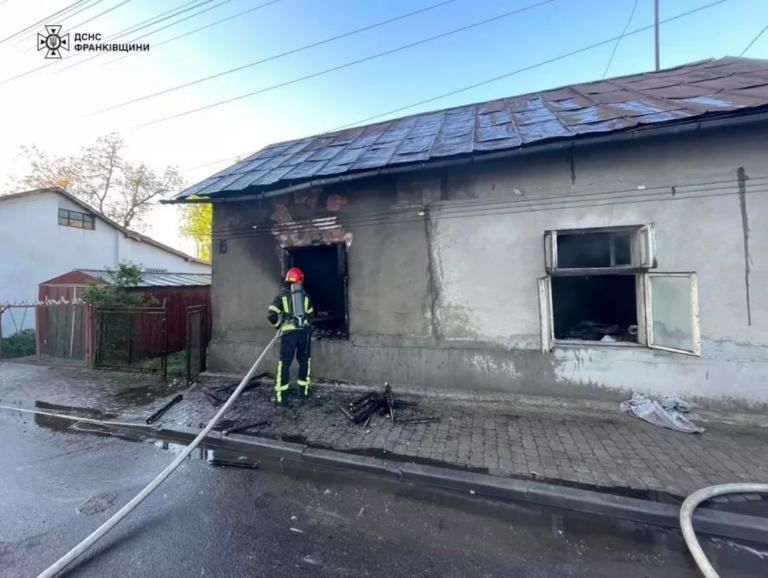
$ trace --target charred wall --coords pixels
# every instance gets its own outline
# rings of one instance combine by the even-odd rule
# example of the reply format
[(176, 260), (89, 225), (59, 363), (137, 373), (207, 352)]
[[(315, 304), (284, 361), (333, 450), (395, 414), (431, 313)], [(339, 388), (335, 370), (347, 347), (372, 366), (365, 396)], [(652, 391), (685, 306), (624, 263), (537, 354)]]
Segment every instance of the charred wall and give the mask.
[[(634, 390), (660, 395), (680, 395), (705, 405), (764, 409), (768, 403), (768, 293), (754, 289), (768, 284), (767, 261), (759, 256), (768, 249), (768, 229), (746, 226), (768, 218), (768, 201), (760, 185), (768, 176), (764, 161), (768, 150), (768, 131), (758, 128), (595, 148), (583, 148), (490, 163), (478, 163), (441, 172), (405, 174), (397, 178), (361, 181), (267, 201), (217, 205), (214, 212), (214, 341), (211, 352), (213, 369), (243, 372), (272, 333), (263, 311), (279, 286), (282, 248), (343, 241), (348, 247), (350, 341), (316, 343), (312, 366), (314, 375), (336, 379), (470, 389), (482, 389), (599, 399), (621, 399)], [(543, 231), (652, 223), (657, 226), (659, 270), (698, 272), (703, 356), (699, 358), (641, 348), (625, 350), (589, 346), (557, 347), (549, 354), (541, 354), (537, 279), (544, 275)], [(217, 252), (218, 239), (226, 239), (227, 254)]]

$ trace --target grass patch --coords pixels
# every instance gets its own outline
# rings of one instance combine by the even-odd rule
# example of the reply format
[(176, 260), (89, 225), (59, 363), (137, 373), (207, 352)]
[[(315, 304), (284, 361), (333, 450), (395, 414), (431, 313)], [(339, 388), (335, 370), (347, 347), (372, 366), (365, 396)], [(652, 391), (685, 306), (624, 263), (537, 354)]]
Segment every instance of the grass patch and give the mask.
[[(167, 371), (168, 375), (179, 376), (186, 376), (187, 362), (186, 351), (180, 351), (168, 355), (167, 360)], [(136, 364), (136, 367), (148, 371), (160, 372), (162, 368), (161, 357), (146, 359)]]

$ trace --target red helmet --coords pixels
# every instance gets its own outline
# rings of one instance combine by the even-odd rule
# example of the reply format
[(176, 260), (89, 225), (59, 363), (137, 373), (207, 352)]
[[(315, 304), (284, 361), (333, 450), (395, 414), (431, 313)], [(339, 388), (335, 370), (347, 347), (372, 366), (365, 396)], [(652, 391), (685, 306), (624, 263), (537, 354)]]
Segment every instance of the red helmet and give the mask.
[(303, 283), (304, 280), (304, 276), (300, 269), (296, 268), (291, 268), (286, 274), (285, 281), (291, 283)]

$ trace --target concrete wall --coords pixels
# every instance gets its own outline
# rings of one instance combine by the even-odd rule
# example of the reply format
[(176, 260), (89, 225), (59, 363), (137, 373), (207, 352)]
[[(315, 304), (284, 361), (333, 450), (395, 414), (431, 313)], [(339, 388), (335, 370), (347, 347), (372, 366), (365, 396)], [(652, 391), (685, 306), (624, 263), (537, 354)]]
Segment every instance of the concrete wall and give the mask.
[[(279, 282), (279, 246), (344, 239), (349, 244), (350, 342), (316, 342), (312, 371), (319, 376), (375, 383), (420, 384), (438, 387), (496, 390), (599, 399), (623, 399), (633, 391), (678, 395), (711, 407), (765, 408), (768, 402), (768, 252), (768, 195), (768, 132), (763, 125), (750, 130), (728, 131), (600, 148), (586, 148), (469, 166), (441, 173), (416, 173), (389, 180), (364, 181), (295, 198), (283, 198), (259, 211), (254, 204), (223, 204), (214, 209), (215, 236), (227, 238), (228, 252), (220, 255), (214, 243), (214, 341), (211, 352), (213, 369), (244, 371), (270, 334), (263, 313)], [(658, 271), (694, 271), (698, 276), (702, 350), (700, 358), (642, 348), (559, 346), (545, 356), (541, 351), (537, 279), (545, 275), (542, 235), (545, 230), (649, 224), (657, 226)], [(299, 234), (269, 235), (270, 225), (303, 222)], [(259, 236), (242, 232), (262, 230)]]
[[(83, 212), (83, 207), (53, 192), (0, 201), (0, 303), (37, 300), (39, 283), (75, 269), (102, 269), (106, 266), (113, 267), (125, 260), (153, 268), (165, 268), (173, 272), (210, 272), (210, 266), (195, 263), (153, 245), (126, 238), (124, 234), (105, 221), (97, 218), (93, 231), (58, 225), (58, 208)], [(9, 314), (5, 312), (2, 316), (2, 330), (6, 336), (15, 329)], [(34, 327), (34, 316), (30, 311), (26, 316), (25, 327)], [(15, 311), (14, 317), (23, 317), (23, 311)]]

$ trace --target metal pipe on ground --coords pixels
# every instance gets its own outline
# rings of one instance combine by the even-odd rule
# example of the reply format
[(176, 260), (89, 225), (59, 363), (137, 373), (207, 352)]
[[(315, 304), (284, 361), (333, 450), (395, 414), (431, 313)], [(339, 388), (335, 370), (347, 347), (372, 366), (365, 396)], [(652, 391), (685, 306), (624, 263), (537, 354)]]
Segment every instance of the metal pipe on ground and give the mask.
[(82, 554), (122, 520), (134, 509), (177, 469), (212, 430), (241, 393), (252, 377), (260, 364), (280, 337), (282, 332), (278, 332), (261, 354), (230, 397), (208, 424), (183, 452), (179, 454), (175, 460), (136, 496), (100, 527), (42, 573), (37, 578), (53, 578)]
[(159, 409), (146, 419), (146, 424), (151, 424), (164, 414), (174, 405), (181, 401), (182, 401), (183, 397), (180, 393), (165, 405)]

